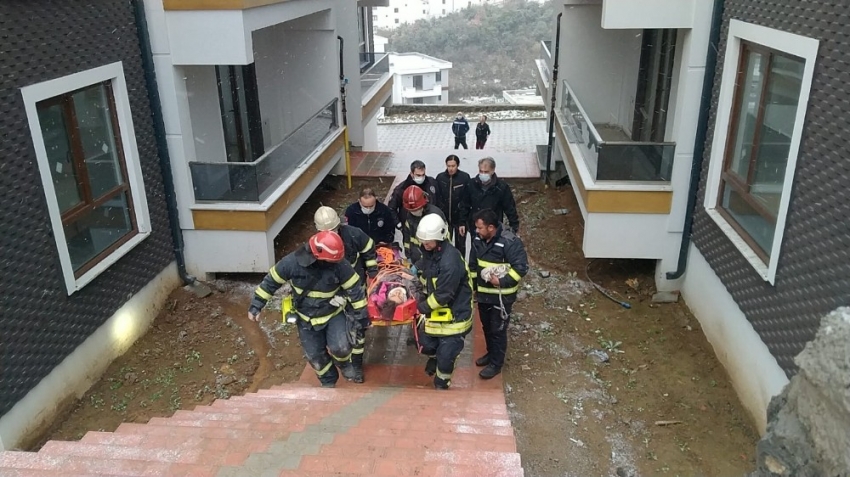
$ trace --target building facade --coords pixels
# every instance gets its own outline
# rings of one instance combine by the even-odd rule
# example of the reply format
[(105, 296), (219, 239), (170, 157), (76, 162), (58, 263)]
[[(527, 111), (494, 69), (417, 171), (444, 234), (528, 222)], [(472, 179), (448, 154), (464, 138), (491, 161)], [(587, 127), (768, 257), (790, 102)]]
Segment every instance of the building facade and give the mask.
[(412, 52), (410, 53), (389, 53), (389, 65), (390, 71), (393, 76), (392, 104), (449, 104), (449, 71), (453, 65), (449, 62), (420, 53)]
[(61, 405), (86, 391), (113, 359), (121, 354), (145, 331), (171, 291), (179, 284), (166, 201), (166, 193), (143, 63), (143, 44), (138, 34), (133, 2), (95, 0), (85, 3), (12, 0), (0, 3), (0, 34), (4, 39), (0, 68), (5, 72), (0, 79), (0, 160), (4, 172), (0, 177), (2, 273), (0, 284), (0, 450), (20, 445), (28, 436), (49, 424)]
[(500, 4), (504, 0), (389, 0), (389, 6), (374, 8), (372, 17), (376, 28), (380, 30), (391, 30), (401, 25), (415, 22), (419, 20), (441, 17), (453, 12), (475, 5), (489, 4), (494, 5)]

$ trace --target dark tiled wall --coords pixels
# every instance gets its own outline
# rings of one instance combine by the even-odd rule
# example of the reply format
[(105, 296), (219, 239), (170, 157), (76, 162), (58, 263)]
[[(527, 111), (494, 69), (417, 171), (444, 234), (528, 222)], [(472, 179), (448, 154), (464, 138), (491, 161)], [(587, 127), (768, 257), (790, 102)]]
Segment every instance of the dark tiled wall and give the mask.
[[(845, 0), (726, 0), (724, 22), (711, 110), (710, 124), (693, 234), (693, 240), (789, 377), (797, 371), (793, 359), (814, 336), (822, 316), (839, 306), (850, 304), (850, 125), (850, 11)], [(806, 117), (775, 286), (771, 286), (760, 277), (705, 212), (703, 202), (727, 36), (730, 18), (817, 39), (820, 44)]]
[[(173, 260), (173, 255), (163, 188), (132, 6), (129, 1), (101, 0), (70, 1), (62, 0), (3, 0), (0, 4), (0, 265), (0, 417), (5, 413), (121, 306)], [(22, 87), (111, 63), (123, 61), (153, 231), (151, 235), (123, 258), (80, 291), (67, 296), (20, 89)]]

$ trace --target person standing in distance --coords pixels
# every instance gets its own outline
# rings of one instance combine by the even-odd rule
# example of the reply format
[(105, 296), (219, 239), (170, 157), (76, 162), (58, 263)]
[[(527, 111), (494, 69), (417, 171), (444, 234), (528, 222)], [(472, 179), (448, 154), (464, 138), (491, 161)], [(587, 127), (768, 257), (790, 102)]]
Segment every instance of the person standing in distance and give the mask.
[(476, 135), (476, 150), (483, 150), (488, 138), (491, 133), (489, 125), (486, 123), (487, 117), (486, 115), (482, 115), (476, 127), (475, 133)]
[(428, 197), (431, 203), (439, 207), (441, 205), (436, 202), (439, 200), (439, 185), (434, 178), (426, 175), (426, 167), (424, 162), (420, 160), (416, 160), (411, 163), (409, 176), (397, 186), (393, 191), (388, 206), (394, 215), (394, 226), (401, 228), (403, 217), (403, 194), (408, 187), (415, 186), (421, 189)]
[(452, 131), (454, 135), (454, 149), (458, 149), (461, 145), (464, 149), (468, 149), (466, 141), (466, 135), (470, 129), (467, 121), (461, 112), (457, 112), (456, 118), (452, 124)]
[(508, 334), (507, 334), (512, 306), (516, 299), (521, 279), (526, 275), (529, 269), (527, 255), (522, 241), (509, 230), (504, 230), (493, 211), (489, 209), (484, 209), (475, 214), (473, 218), (477, 235), (472, 241), (472, 247), (470, 253), (470, 273), (473, 278), (476, 300), (485, 338), (487, 352), (475, 361), (476, 365), (485, 367), (478, 375), (484, 379), (491, 379), (500, 373), (503, 366), (507, 349)]
[(446, 170), (437, 175), (436, 179), (439, 185), (439, 190), (441, 197), (439, 202), (454, 240), (454, 244), (462, 256), (466, 256), (466, 225), (461, 220), (460, 208), (464, 193), (471, 177), (466, 172), (459, 170), (459, 159), (457, 155), (449, 155), (445, 160)]

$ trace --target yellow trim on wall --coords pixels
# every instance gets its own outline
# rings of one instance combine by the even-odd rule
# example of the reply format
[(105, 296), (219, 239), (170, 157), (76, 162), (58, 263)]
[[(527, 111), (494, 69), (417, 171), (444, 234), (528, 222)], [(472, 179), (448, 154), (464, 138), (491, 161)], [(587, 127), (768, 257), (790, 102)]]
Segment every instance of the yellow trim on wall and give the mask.
[(269, 208), (265, 211), (219, 210), (192, 210), (193, 221), (196, 230), (268, 231), (272, 225), (305, 189), (308, 185), (328, 163), (344, 146), (344, 139), (341, 133), (321, 154)]
[(168, 11), (181, 10), (242, 10), (285, 2), (290, 0), (163, 0), (164, 10)]
[(665, 214), (670, 213), (672, 201), (672, 191), (620, 190), (611, 190), (587, 189), (578, 172), (574, 157), (564, 133), (559, 120), (557, 120), (556, 135), (567, 158), (565, 162), (570, 171), (571, 175), (575, 180), (573, 185), (578, 188), (580, 198), (589, 213), (632, 213)]
[(392, 93), (393, 83), (393, 76), (390, 76), (389, 80), (379, 90), (362, 109), (361, 118), (364, 119), (370, 117)]

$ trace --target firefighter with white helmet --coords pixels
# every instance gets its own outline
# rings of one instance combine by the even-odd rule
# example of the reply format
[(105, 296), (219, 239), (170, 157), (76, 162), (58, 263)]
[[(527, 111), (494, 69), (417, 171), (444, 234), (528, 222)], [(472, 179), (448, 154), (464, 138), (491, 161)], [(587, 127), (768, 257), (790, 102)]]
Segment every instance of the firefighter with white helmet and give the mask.
[(434, 377), (434, 386), (438, 389), (446, 389), (450, 387), (456, 360), (464, 347), (464, 337), (472, 329), (472, 283), (466, 263), (458, 250), (447, 239), (447, 226), (443, 218), (436, 214), (423, 216), (416, 230), (416, 236), (420, 243), (421, 258), (416, 264), (423, 288), (423, 293), (417, 304), (421, 316), (417, 324), (417, 338), (420, 352), (429, 357), (425, 370), (427, 374)]
[[(365, 285), (367, 276), (371, 279), (378, 273), (377, 258), (374, 241), (364, 232), (358, 228), (341, 223), (339, 216), (333, 208), (326, 206), (321, 206), (315, 211), (314, 218), (315, 227), (319, 231), (332, 231), (338, 233), (344, 242), (345, 257), (361, 278), (361, 282)], [(369, 320), (363, 320), (354, 337), (351, 360), (355, 370), (355, 375), (352, 381), (359, 383), (364, 382), (363, 367), (363, 356), (365, 349), (365, 330), (369, 325)]]
[[(355, 380), (356, 374), (352, 361), (351, 330), (360, 327), (363, 320), (367, 320), (365, 291), (359, 276), (345, 258), (344, 240), (336, 233), (331, 231), (320, 231), (309, 239), (308, 243), (283, 258), (270, 270), (256, 290), (248, 311), (248, 318), (253, 321), (258, 321), (260, 311), (284, 283), (289, 282), (292, 287), (292, 306), (300, 341), (307, 359), (323, 387), (334, 387), (341, 373), (347, 380)], [(346, 314), (347, 307), (353, 310)]]

